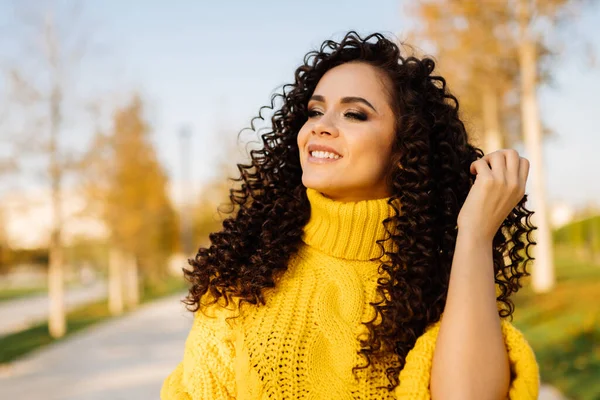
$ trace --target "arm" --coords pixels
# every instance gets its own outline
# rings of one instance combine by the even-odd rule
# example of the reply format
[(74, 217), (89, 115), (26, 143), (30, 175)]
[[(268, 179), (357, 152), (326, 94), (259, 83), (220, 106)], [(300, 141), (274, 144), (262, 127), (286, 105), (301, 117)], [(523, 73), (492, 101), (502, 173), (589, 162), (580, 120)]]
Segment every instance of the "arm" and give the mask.
[[(405, 365), (399, 376), (400, 384), (396, 388), (394, 393), (397, 399), (408, 400), (431, 400), (430, 384), (433, 356), (440, 327), (442, 321), (430, 325), (422, 335), (418, 338), (414, 347), (407, 355)], [(538, 366), (533, 351), (520, 331), (504, 318), (501, 322), (502, 333), (507, 350), (511, 372), (511, 378), (508, 399), (513, 400), (537, 400), (540, 382)], [(472, 381), (477, 379), (477, 375), (471, 377)]]
[(510, 380), (510, 369), (507, 351), (502, 334), (501, 323), (497, 308), (492, 255), (492, 242), (459, 230), (451, 273), (447, 299), (434, 353), (431, 380), (431, 393), (433, 399), (483, 399), (498, 400), (505, 399), (508, 393)]
[[(441, 319), (428, 327), (417, 340), (413, 349), (407, 355), (405, 365), (399, 376), (400, 383), (395, 392), (397, 399), (418, 400), (443, 399), (450, 398), (465, 399), (474, 398), (481, 399), (494, 398), (505, 399), (507, 392), (509, 400), (534, 400), (538, 398), (539, 384), (539, 370), (533, 351), (520, 331), (506, 320), (499, 320), (494, 281), (492, 274), (493, 268), (470, 268), (470, 275), (466, 268), (462, 269), (458, 265), (472, 262), (491, 263), (491, 242), (488, 248), (459, 233), (452, 269), (447, 303)], [(502, 377), (494, 376), (495, 372)]]
[(222, 308), (216, 304), (209, 307), (205, 312), (199, 311), (195, 313), (193, 325), (186, 341), (183, 360), (164, 381), (160, 393), (160, 400), (182, 400), (201, 399), (230, 400), (235, 399), (235, 387), (233, 329), (224, 318), (231, 315), (230, 310)]

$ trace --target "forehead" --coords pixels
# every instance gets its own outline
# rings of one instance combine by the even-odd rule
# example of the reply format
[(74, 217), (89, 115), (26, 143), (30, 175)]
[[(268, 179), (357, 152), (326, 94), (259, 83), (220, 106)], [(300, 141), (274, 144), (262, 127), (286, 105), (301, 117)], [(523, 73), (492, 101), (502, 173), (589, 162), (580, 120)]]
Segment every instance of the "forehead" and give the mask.
[(382, 74), (373, 66), (363, 63), (346, 63), (335, 67), (325, 73), (318, 83), (313, 94), (325, 96), (328, 102), (336, 101), (340, 98), (347, 96), (359, 96), (378, 103), (386, 102), (384, 90), (382, 82), (383, 78)]

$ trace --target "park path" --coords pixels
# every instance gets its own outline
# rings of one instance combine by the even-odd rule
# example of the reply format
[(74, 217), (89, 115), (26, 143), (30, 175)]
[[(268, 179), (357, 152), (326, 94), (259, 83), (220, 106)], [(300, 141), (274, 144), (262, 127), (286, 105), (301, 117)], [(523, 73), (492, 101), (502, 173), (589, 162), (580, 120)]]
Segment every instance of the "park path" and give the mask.
[[(22, 330), (48, 319), (49, 301), (47, 294), (40, 294), (17, 299), (4, 301), (0, 303), (0, 337), (6, 335)], [(89, 286), (70, 289), (66, 290), (65, 301), (66, 310), (71, 310), (81, 305), (103, 299), (107, 294), (106, 283), (100, 281)]]
[[(160, 388), (164, 379), (182, 359), (185, 340), (192, 323), (192, 316), (179, 301), (185, 294), (180, 294), (145, 304), (133, 313), (107, 322), (78, 333), (62, 342), (36, 352), (0, 371), (0, 399), (38, 400), (159, 400)], [(543, 384), (538, 400), (566, 400), (553, 388)]]
[(77, 333), (67, 339), (32, 354), (0, 371), (0, 399), (37, 400), (142, 400), (159, 399), (159, 391), (164, 379), (182, 359), (185, 339), (192, 325), (192, 316), (179, 301), (185, 294), (180, 294), (143, 305), (135, 312)]

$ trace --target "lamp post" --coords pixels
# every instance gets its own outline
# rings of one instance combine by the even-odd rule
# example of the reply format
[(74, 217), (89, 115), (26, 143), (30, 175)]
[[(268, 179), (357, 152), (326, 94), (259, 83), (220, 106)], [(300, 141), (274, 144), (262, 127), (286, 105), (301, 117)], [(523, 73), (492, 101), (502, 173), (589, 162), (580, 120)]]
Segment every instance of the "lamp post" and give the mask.
[(180, 193), (181, 197), (180, 202), (181, 243), (183, 252), (186, 258), (192, 256), (193, 247), (192, 226), (192, 218), (191, 205), (189, 198), (193, 193), (191, 189), (190, 168), (190, 148), (191, 130), (187, 125), (180, 129), (180, 134), (181, 184)]

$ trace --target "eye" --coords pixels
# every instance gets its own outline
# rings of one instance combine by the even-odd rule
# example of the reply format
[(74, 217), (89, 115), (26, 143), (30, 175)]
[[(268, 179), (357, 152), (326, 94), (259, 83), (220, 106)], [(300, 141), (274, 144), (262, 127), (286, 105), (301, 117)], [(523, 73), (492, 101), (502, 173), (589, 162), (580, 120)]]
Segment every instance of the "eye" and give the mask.
[[(346, 112), (344, 115), (349, 118), (355, 119), (360, 121), (364, 121), (367, 120), (367, 116), (365, 114), (357, 112)], [(323, 113), (314, 109), (308, 111), (308, 117), (310, 118)]]
[(320, 114), (320, 112), (316, 110), (313, 109), (308, 111), (308, 117), (310, 118), (317, 115), (318, 114)]
[(350, 116), (348, 117), (362, 121), (368, 120), (366, 115), (362, 113), (352, 112), (348, 112), (344, 115), (346, 116)]

